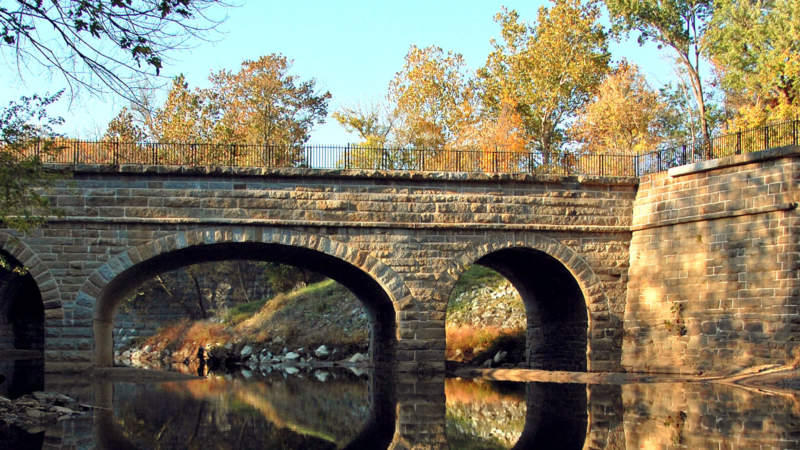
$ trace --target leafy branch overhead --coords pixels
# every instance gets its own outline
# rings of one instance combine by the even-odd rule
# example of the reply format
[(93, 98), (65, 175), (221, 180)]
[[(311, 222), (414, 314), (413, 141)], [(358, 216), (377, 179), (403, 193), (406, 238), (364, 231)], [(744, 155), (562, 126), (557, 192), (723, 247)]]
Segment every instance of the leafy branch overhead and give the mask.
[(0, 7), (0, 50), (14, 56), (20, 73), (29, 72), (32, 65), (61, 74), (72, 87), (81, 87), (96, 91), (106, 88), (130, 99), (135, 99), (136, 89), (144, 83), (149, 74), (160, 74), (167, 52), (185, 46), (190, 39), (203, 39), (220, 21), (211, 17), (212, 7), (225, 4), (216, 0), (19, 0), (15, 2), (5, 2)]
[(27, 232), (44, 222), (48, 216), (57, 213), (44, 195), (43, 189), (52, 183), (57, 175), (47, 170), (42, 163), (43, 157), (56, 153), (59, 149), (54, 143), (53, 138), (57, 136), (53, 131), (53, 127), (62, 123), (62, 119), (49, 117), (46, 108), (60, 97), (61, 93), (51, 96), (42, 97), (35, 95), (12, 102), (0, 112), (0, 221), (7, 227), (23, 232)]

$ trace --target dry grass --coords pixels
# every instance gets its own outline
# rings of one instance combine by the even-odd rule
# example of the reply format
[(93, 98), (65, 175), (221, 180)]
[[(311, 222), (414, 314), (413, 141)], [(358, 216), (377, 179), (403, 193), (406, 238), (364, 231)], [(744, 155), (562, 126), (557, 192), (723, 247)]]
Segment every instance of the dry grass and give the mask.
[(260, 305), (254, 304), (235, 312), (235, 317), (227, 317), (225, 322), (199, 321), (195, 322), (185, 319), (162, 328), (154, 335), (141, 342), (137, 346), (150, 345), (152, 350), (170, 350), (178, 360), (195, 355), (199, 346), (207, 348), (212, 344), (234, 341), (268, 347), (274, 352), (279, 351), (284, 347), (295, 349), (301, 347), (312, 349), (324, 344), (344, 354), (367, 351), (369, 343), (369, 323), (361, 303), (347, 289), (330, 279), (288, 293), (280, 294)]
[(345, 350), (362, 351), (366, 348), (369, 338), (368, 322), (352, 318), (352, 310), (363, 311), (360, 302), (345, 288), (331, 280), (326, 280), (292, 292), (278, 295), (269, 301), (257, 312), (247, 319), (240, 322), (235, 328), (235, 333), (247, 336), (254, 342), (267, 343), (278, 337), (289, 346), (310, 348), (324, 344)]
[(468, 325), (463, 325), (459, 326), (448, 326), (446, 329), (446, 360), (462, 362), (470, 361), (480, 354), (488, 350), (497, 342), (504, 339), (516, 339), (525, 330), (493, 327), (483, 327), (479, 328)]
[(145, 343), (155, 349), (161, 350), (168, 349), (174, 352), (190, 345), (195, 348), (218, 342), (225, 342), (231, 338), (231, 333), (223, 324), (207, 321), (192, 321), (188, 319), (183, 319), (178, 322), (163, 327), (154, 335), (148, 338)]
[(515, 402), (524, 401), (524, 397), (518, 392), (506, 392), (498, 390), (492, 383), (487, 380), (475, 379), (471, 380), (456, 378), (447, 378), (445, 381), (445, 389), (446, 403), (449, 405), (456, 403), (474, 404), (478, 403), (483, 404), (499, 404), (505, 402)]

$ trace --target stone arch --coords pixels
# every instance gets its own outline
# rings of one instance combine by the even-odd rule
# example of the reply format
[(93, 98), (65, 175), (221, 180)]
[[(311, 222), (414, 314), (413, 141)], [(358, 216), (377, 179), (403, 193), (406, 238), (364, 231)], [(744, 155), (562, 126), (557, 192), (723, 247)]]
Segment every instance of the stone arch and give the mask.
[[(27, 271), (20, 275), (7, 270), (0, 271), (0, 324), (4, 329), (0, 334), (8, 337), (0, 345), (25, 350), (43, 351), (45, 344), (45, 329), (48, 325), (45, 316), (49, 317), (50, 326), (56, 327), (62, 315), (59, 287), (47, 266), (32, 249), (20, 239), (4, 232), (0, 232), (0, 251), (12, 264), (21, 266)], [(45, 315), (45, 309), (49, 310)]]
[(56, 310), (47, 315), (56, 316), (63, 316), (60, 312), (62, 306), (59, 286), (46, 263), (28, 246), (19, 238), (4, 232), (0, 232), (0, 249), (13, 257), (23, 265), (36, 283), (41, 295), (45, 310)]
[(498, 237), (474, 246), (454, 260), (448, 270), (444, 286), (445, 292), (450, 292), (462, 273), (472, 264), (484, 264), (497, 270), (512, 282), (523, 297), (528, 315), (528, 340), (526, 353), (530, 356), (535, 350), (530, 348), (535, 331), (531, 329), (532, 325), (532, 310), (534, 293), (525, 293), (526, 286), (518, 280), (514, 280), (514, 274), (496, 266), (498, 261), (509, 255), (529, 253), (548, 263), (552, 269), (558, 271), (560, 267), (571, 276), (580, 292), (586, 322), (584, 339), (585, 343), (585, 358), (582, 364), (567, 363), (563, 365), (550, 366), (545, 364), (533, 367), (555, 370), (586, 370), (591, 371), (615, 369), (619, 367), (620, 355), (621, 324), (615, 322), (610, 301), (603, 291), (601, 280), (582, 256), (564, 244), (550, 237), (532, 233), (524, 234), (519, 233), (509, 237)]
[[(118, 299), (125, 290), (157, 273), (187, 265), (187, 263), (178, 264), (175, 255), (189, 258), (189, 263), (196, 262), (231, 259), (236, 249), (260, 250), (293, 249), (295, 255), (284, 255), (283, 263), (306, 257), (319, 259), (316, 265), (298, 264), (324, 274), (342, 283), (361, 299), (370, 313), (373, 328), (370, 348), (375, 360), (392, 359), (395, 348), (396, 334), (395, 315), (399, 305), (409, 302), (410, 293), (398, 275), (385, 264), (363, 251), (359, 251), (330, 238), (291, 229), (277, 228), (210, 228), (197, 230), (180, 231), (130, 249), (114, 257), (93, 272), (78, 292), (76, 301), (81, 304), (92, 305), (94, 328), (94, 361), (97, 366), (110, 366), (112, 362), (113, 343), (111, 334), (113, 313)], [(373, 305), (365, 297), (372, 294), (385, 296), (385, 300), (377, 299)], [(347, 279), (348, 274), (362, 274), (361, 279), (351, 281)], [(274, 259), (251, 257), (247, 259)]]

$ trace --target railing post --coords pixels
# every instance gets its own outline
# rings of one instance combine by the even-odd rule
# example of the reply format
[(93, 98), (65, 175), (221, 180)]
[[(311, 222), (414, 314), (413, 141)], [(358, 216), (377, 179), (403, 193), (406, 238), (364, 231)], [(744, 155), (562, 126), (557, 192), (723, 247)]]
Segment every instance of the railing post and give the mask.
[(639, 155), (637, 154), (635, 155), (634, 156), (634, 172), (636, 177), (642, 176), (640, 175), (639, 164)]
[(350, 145), (351, 144), (347, 143), (345, 148), (344, 157), (344, 168), (347, 169), (349, 168)]
[(798, 145), (798, 141), (797, 126), (799, 121), (800, 123), (800, 119), (797, 119), (793, 121), (792, 126), (792, 137), (793, 145), (796, 146)]
[(456, 150), (455, 149), (456, 155), (456, 171), (459, 172), (461, 171), (461, 155), (460, 151)]
[(738, 131), (737, 132), (737, 139), (735, 155), (736, 153), (737, 155), (742, 153), (741, 131), (742, 130), (740, 130)]
[(603, 176), (604, 172), (604, 156), (606, 156), (602, 154), (598, 156), (600, 156), (599, 173), (600, 176)]
[(494, 172), (497, 173), (498, 171), (498, 152), (497, 147), (495, 144), (494, 159)]
[(769, 147), (769, 128), (770, 127), (766, 126), (764, 128), (764, 146), (763, 150), (767, 150)]
[(533, 157), (533, 151), (529, 151), (528, 160), (528, 170), (530, 174), (533, 174), (534, 170), (533, 171), (534, 166)]

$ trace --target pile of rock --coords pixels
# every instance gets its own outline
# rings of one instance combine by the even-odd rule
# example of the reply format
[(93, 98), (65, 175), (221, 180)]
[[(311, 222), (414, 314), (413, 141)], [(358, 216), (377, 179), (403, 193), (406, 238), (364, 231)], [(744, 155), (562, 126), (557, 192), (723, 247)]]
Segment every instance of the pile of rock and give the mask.
[(228, 342), (201, 347), (194, 351), (191, 356), (184, 356), (185, 352), (172, 354), (168, 349), (161, 350), (153, 348), (149, 345), (139, 348), (129, 349), (115, 354), (115, 361), (120, 364), (138, 367), (154, 368), (165, 367), (171, 364), (182, 363), (188, 364), (197, 362), (202, 358), (211, 370), (222, 368), (235, 368), (242, 365), (251, 368), (263, 366), (295, 366), (318, 365), (364, 365), (369, 363), (369, 357), (361, 353), (357, 353), (347, 356), (336, 349), (321, 345), (312, 350), (300, 347), (292, 350), (286, 347), (279, 351), (273, 351), (266, 347), (259, 347), (249, 344)]
[(485, 327), (493, 327), (505, 329), (524, 329), (526, 325), (526, 314), (523, 302), (517, 291), (508, 280), (503, 279), (495, 284), (482, 286), (461, 293), (452, 302), (446, 318), (448, 326), (462, 326), (467, 325), (480, 328)]
[(361, 353), (356, 353), (348, 357), (340, 358), (337, 349), (330, 349), (325, 345), (321, 345), (312, 350), (301, 347), (293, 350), (284, 347), (282, 351), (274, 353), (267, 348), (257, 349), (250, 345), (244, 345), (238, 352), (234, 352), (224, 347), (212, 347), (208, 349), (208, 357), (210, 365), (219, 364), (229, 366), (238, 364), (252, 367), (271, 365), (287, 365), (291, 366), (304, 365), (311, 365), (319, 363), (331, 363), (360, 365), (368, 362), (369, 358)]
[(41, 391), (25, 395), (13, 400), (0, 396), (0, 419), (4, 422), (18, 426), (31, 432), (49, 423), (70, 419), (92, 409), (89, 405), (79, 403), (75, 400), (63, 394)]

